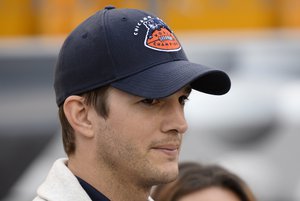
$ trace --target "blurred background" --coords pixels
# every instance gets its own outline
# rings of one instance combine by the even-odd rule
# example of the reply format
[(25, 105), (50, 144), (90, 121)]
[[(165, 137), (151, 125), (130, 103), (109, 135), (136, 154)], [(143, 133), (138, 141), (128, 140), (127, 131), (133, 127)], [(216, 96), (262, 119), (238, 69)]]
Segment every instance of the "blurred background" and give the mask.
[(181, 161), (195, 160), (200, 162), (221, 164), (241, 176), (250, 186), (260, 201), (300, 201), (300, 161), (299, 157), (300, 149), (300, 0), (125, 0), (121, 1), (95, 0), (0, 0), (0, 171), (0, 201), (32, 200), (35, 195), (35, 190), (45, 177), (54, 160), (65, 155), (63, 151), (54, 93), (52, 88), (54, 67), (58, 52), (66, 35), (79, 23), (97, 10), (107, 5), (114, 5), (118, 7), (132, 7), (151, 11), (164, 20), (175, 32), (191, 61), (220, 68), (228, 72), (232, 80), (232, 90), (224, 96), (214, 96), (193, 92), (186, 108), (186, 117), (190, 125), (183, 144)]

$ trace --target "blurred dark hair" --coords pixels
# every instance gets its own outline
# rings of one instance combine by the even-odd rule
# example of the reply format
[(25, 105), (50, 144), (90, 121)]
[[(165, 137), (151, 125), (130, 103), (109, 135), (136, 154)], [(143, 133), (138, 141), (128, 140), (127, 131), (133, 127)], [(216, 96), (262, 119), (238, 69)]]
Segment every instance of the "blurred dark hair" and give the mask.
[(242, 179), (235, 174), (222, 167), (218, 165), (202, 165), (198, 163), (194, 162), (184, 162), (179, 165), (179, 174), (178, 178), (174, 181), (170, 183), (166, 184), (162, 184), (155, 187), (151, 195), (155, 201), (177, 201), (184, 196), (200, 190), (209, 188), (210, 187), (220, 187), (223, 189), (227, 189), (232, 192), (239, 197), (241, 201), (254, 201), (256, 200), (251, 190)]

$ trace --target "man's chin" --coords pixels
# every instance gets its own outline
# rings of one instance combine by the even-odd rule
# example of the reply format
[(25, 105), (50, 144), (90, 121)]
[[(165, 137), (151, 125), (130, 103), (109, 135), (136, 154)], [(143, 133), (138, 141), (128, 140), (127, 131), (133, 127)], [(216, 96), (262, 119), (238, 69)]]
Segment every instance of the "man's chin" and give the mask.
[(172, 182), (176, 180), (178, 176), (178, 174), (175, 174), (177, 175), (174, 175), (171, 177), (166, 178), (166, 180), (161, 182), (163, 183), (161, 184), (164, 184)]
[(174, 181), (177, 177), (179, 172), (178, 171), (178, 166), (177, 162), (175, 163), (174, 161), (174, 164), (165, 165), (165, 167), (162, 167), (161, 172), (161, 183), (168, 183)]
[(177, 177), (179, 172), (178, 167), (178, 157), (174, 157), (170, 158), (163, 155), (165, 157), (161, 157), (160, 155), (155, 155), (155, 156), (151, 161), (151, 165), (149, 166), (152, 166), (151, 170), (148, 171), (149, 175), (148, 176), (152, 175), (151, 177), (156, 184), (168, 183), (174, 181)]

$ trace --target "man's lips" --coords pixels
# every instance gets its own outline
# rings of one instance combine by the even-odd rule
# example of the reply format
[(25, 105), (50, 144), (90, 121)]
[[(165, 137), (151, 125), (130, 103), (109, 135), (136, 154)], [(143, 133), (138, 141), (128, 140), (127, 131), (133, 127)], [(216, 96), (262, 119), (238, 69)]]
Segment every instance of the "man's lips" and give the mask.
[(167, 145), (162, 145), (156, 146), (151, 149), (153, 149), (157, 151), (159, 151), (168, 155), (172, 156), (176, 156), (178, 155), (179, 145), (171, 144), (165, 144)]

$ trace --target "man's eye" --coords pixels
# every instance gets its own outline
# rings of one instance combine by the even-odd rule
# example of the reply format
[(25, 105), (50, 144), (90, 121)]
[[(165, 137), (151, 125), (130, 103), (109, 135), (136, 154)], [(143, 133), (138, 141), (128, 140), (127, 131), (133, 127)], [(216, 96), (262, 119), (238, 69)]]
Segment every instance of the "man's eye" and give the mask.
[(143, 99), (141, 102), (147, 105), (154, 105), (159, 103), (159, 100), (157, 99)]
[(187, 96), (183, 96), (179, 97), (179, 102), (181, 105), (185, 105), (185, 103), (189, 100)]

